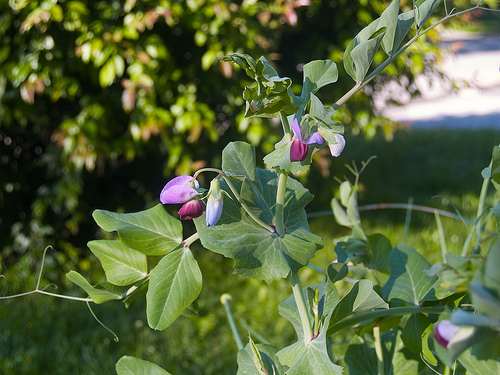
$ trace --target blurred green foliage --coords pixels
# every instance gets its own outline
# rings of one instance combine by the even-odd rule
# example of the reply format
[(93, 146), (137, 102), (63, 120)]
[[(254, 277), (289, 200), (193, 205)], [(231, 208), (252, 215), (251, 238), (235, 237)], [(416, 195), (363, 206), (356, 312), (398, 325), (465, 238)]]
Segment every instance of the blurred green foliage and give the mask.
[[(331, 58), (341, 67), (342, 51), (356, 33), (381, 13), (389, 1), (304, 0), (300, 1), (280, 0), (230, 2), (221, 0), (157, 1), (146, 0), (104, 1), (11, 0), (0, 2), (0, 186), (0, 244), (4, 268), (13, 264), (28, 250), (41, 249), (50, 243), (59, 251), (56, 264), (63, 272), (72, 268), (75, 257), (89, 255), (80, 251), (97, 231), (89, 216), (95, 208), (134, 212), (154, 204), (165, 180), (174, 174), (187, 174), (207, 164), (218, 166), (220, 152), (229, 140), (248, 139), (262, 153), (269, 152), (279, 137), (277, 124), (260, 119), (244, 118), (242, 92), (246, 77), (229, 63), (218, 62), (221, 57), (232, 52), (246, 53), (256, 57), (264, 54), (282, 74), (300, 82), (302, 64), (314, 59)], [(372, 137), (380, 126), (387, 137), (392, 134), (393, 125), (385, 119), (376, 119), (365, 95), (360, 93), (338, 115), (345, 125)], [(404, 75), (411, 78), (426, 68), (420, 52), (436, 49), (431, 45), (437, 35), (433, 32), (388, 70), (388, 76)], [(339, 83), (323, 92), (322, 101), (331, 104), (350, 88), (354, 83), (341, 71)], [(373, 86), (378, 88), (387, 78), (381, 77)], [(401, 2), (406, 9), (411, 2)]]

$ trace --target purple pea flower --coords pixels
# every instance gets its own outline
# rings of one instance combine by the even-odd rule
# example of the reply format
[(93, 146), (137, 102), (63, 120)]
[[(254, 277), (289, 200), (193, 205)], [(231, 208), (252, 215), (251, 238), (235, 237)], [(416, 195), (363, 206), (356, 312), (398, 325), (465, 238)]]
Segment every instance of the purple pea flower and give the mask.
[(201, 216), (204, 210), (204, 207), (202, 202), (196, 198), (200, 193), (195, 189), (199, 187), (199, 182), (191, 176), (184, 175), (176, 177), (168, 182), (162, 190), (160, 196), (160, 201), (164, 204), (179, 204), (183, 203), (183, 205), (178, 212), (181, 220), (189, 220)]
[(442, 320), (436, 325), (435, 334), (435, 338), (438, 344), (445, 348), (447, 348), (450, 341), (456, 334), (460, 327), (454, 324), (448, 320)]
[(290, 151), (290, 159), (292, 162), (297, 161), (303, 161), (307, 157), (308, 151), (308, 145), (313, 143), (322, 144), (323, 142), (323, 137), (317, 132), (312, 133), (306, 142), (303, 140), (299, 124), (296, 118), (292, 122), (291, 127), (297, 139), (293, 139)]

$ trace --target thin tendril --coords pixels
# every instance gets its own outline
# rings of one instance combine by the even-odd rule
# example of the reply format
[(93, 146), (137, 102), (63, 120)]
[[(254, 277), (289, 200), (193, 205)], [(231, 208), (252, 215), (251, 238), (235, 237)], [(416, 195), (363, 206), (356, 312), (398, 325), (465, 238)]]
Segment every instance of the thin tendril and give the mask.
[(100, 325), (114, 336), (114, 340), (115, 342), (119, 342), (119, 339), (115, 332), (113, 331), (98, 319), (98, 318), (92, 309), (89, 303), (90, 302), (87, 302), (87, 306), (89, 310), (94, 318)]

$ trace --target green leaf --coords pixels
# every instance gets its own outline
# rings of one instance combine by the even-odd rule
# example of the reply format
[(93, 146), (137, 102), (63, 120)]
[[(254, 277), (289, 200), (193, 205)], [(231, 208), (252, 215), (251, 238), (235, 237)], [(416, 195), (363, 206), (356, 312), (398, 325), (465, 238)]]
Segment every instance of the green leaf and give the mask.
[(399, 47), (394, 45), (396, 32), (398, 24), (398, 18), (400, 6), (400, 0), (393, 0), (391, 3), (384, 11), (381, 15), (378, 25), (379, 28), (383, 27), (387, 28), (385, 34), (381, 42), (381, 45), (383, 49), (388, 55), (392, 54), (393, 49)]
[(344, 226), (350, 228), (354, 226), (354, 223), (352, 223), (346, 212), (336, 198), (333, 198), (331, 203), (332, 207), (332, 210), (336, 221), (339, 225)]
[(147, 257), (143, 254), (126, 246), (119, 240), (112, 241), (106, 240), (89, 241), (88, 245), (93, 254), (99, 259), (105, 272), (108, 281), (116, 285), (123, 286), (131, 284), (146, 277), (148, 269), (147, 264)]
[(309, 94), (314, 93), (322, 87), (337, 81), (338, 77), (338, 71), (335, 63), (331, 60), (316, 60), (308, 63), (303, 66), (303, 84), (301, 96), (302, 100), (307, 100)]
[[(326, 337), (327, 329), (332, 312), (329, 313), (324, 322), (324, 329), (321, 330), (320, 334), (306, 345), (304, 345), (303, 339), (298, 341), (302, 344), (296, 354), (295, 359), (286, 374), (289, 375), (342, 375), (343, 368), (333, 363), (329, 356), (326, 341)], [(278, 352), (279, 359), (281, 359), (281, 357)]]
[(326, 272), (327, 276), (328, 282), (333, 284), (337, 281), (341, 280), (345, 277), (346, 277), (349, 271), (346, 263), (331, 263), (327, 268)]
[(200, 269), (189, 248), (181, 248), (170, 253), (163, 257), (154, 269), (151, 270), (149, 288), (146, 296), (147, 306), (146, 312), (149, 326), (154, 329), (163, 330), (173, 323), (182, 312), (186, 308), (197, 298), (201, 290), (202, 284), (202, 277)]
[(224, 161), (223, 169), (226, 174), (232, 176), (242, 176), (247, 178), (252, 181), (255, 181), (256, 177), (256, 162), (255, 149), (245, 142), (230, 142), (224, 149), (222, 153), (222, 157)]
[(414, 9), (406, 12), (399, 14), (397, 21), (397, 25), (392, 44), (392, 49), (390, 55), (393, 55), (398, 50), (401, 43), (406, 35), (410, 29), (414, 21)]
[(108, 87), (109, 86), (113, 83), (115, 78), (117, 74), (115, 68), (114, 60), (110, 58), (107, 61), (101, 68), (99, 71), (99, 82), (102, 88)]
[(371, 253), (371, 257), (370, 262), (368, 265), (369, 268), (388, 274), (390, 271), (390, 255), (392, 248), (390, 241), (387, 237), (381, 234), (374, 234), (368, 236), (368, 245)]
[[(286, 370), (284, 366), (281, 365), (276, 355), (278, 349), (270, 345), (258, 344), (254, 346), (258, 351), (268, 375), (284, 375)], [(255, 355), (249, 342), (244, 349), (239, 351), (237, 356), (238, 370), (237, 375), (261, 375), (263, 372), (256, 367), (255, 360)]]
[(135, 357), (127, 356), (123, 356), (116, 364), (116, 369), (117, 375), (172, 375), (157, 365), (145, 360), (140, 359)]
[(490, 340), (474, 345), (459, 356), (458, 360), (466, 369), (471, 375), (495, 375), (500, 374), (500, 352), (497, 338)]
[(375, 309), (386, 309), (390, 307), (373, 289), (373, 285), (371, 281), (367, 280), (359, 280), (340, 301), (336, 306), (334, 310), (331, 322), (334, 324), (348, 317), (352, 316)]
[(438, 279), (436, 276), (428, 276), (423, 272), (431, 267), (430, 265), (416, 250), (409, 246), (399, 245), (394, 248), (390, 254), (391, 273), (389, 279), (382, 289), (382, 294), (386, 300), (398, 302), (404, 302), (418, 305), (423, 298), (429, 293)]
[(431, 325), (431, 321), (426, 315), (422, 314), (412, 314), (408, 319), (401, 335), (401, 339), (402, 339), (406, 347), (413, 353), (419, 355), (422, 350), (422, 336), (427, 327)]
[[(235, 273), (269, 282), (287, 276), (291, 270), (297, 271), (308, 263), (317, 249), (322, 248), (322, 239), (310, 232), (304, 207), (312, 199), (312, 195), (296, 180), (288, 178), (286, 187), (284, 215), (285, 235), (281, 237), (257, 224), (243, 209), (235, 197), (224, 200), (224, 209), (220, 220), (215, 226), (207, 227), (205, 223), (205, 214), (194, 220), (203, 246), (208, 249), (234, 259)], [(249, 155), (248, 148), (254, 149), (246, 143), (238, 142), (227, 147), (229, 151), (223, 151), (222, 170), (230, 170), (232, 175), (248, 177), (241, 182), (235, 180), (233, 184), (254, 215), (269, 225), (273, 225), (278, 181), (276, 173), (261, 168), (251, 172), (238, 155)], [(228, 187), (223, 180), (220, 186), (230, 194)]]
[(66, 274), (66, 276), (69, 280), (86, 291), (89, 296), (95, 304), (100, 304), (112, 300), (122, 299), (122, 295), (119, 289), (115, 286), (109, 283), (104, 282), (100, 283), (95, 286), (90, 285), (86, 279), (81, 275), (75, 271), (71, 271)]
[(378, 28), (379, 19), (376, 19), (362, 30), (349, 44), (346, 49), (344, 55), (344, 66), (348, 74), (358, 83), (362, 81), (366, 75), (376, 53), (384, 36), (386, 27)]
[(139, 251), (144, 254), (149, 255), (161, 255), (166, 254), (177, 247), (182, 243), (182, 225), (180, 221), (174, 218), (167, 213), (160, 203), (153, 208), (135, 213), (123, 214), (102, 210), (96, 210), (93, 214), (94, 219), (101, 228), (107, 231), (117, 231), (122, 242), (127, 246)]
[(440, 3), (441, 3), (442, 0), (425, 0), (421, 5), (416, 8), (416, 21), (417, 27), (420, 31), (421, 30), (426, 22)]
[[(336, 111), (332, 106), (325, 106), (320, 100), (317, 96), (311, 93), (310, 96), (310, 107), (309, 114), (312, 119), (318, 127), (318, 132), (321, 128), (322, 131), (321, 134), (328, 142), (332, 143), (336, 143), (335, 138), (331, 139), (335, 133), (344, 133), (344, 127), (340, 124), (333, 120), (333, 116)], [(327, 135), (331, 132), (331, 137)]]

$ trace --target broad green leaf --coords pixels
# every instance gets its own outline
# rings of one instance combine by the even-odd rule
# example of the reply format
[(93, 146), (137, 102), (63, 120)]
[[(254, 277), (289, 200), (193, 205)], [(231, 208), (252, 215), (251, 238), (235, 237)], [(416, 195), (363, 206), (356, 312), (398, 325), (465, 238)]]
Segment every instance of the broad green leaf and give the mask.
[(167, 213), (161, 204), (159, 204), (150, 209), (134, 213), (123, 214), (102, 210), (96, 210), (93, 214), (94, 219), (101, 228), (107, 231), (117, 231), (122, 242), (127, 246), (139, 251), (144, 254), (149, 255), (161, 255), (166, 254), (177, 247), (182, 243), (182, 225), (180, 221), (174, 218)]
[[(286, 368), (281, 365), (276, 355), (278, 349), (270, 345), (260, 344), (254, 345), (258, 350), (268, 375), (285, 375)], [(238, 370), (237, 375), (261, 375), (262, 373), (256, 366), (254, 359), (254, 355), (250, 343), (245, 346), (245, 348), (239, 351), (237, 356)]]
[(332, 207), (332, 209), (335, 219), (339, 225), (351, 228), (355, 225), (352, 223), (346, 212), (336, 198), (333, 198), (331, 203)]
[(482, 273), (482, 279), (484, 286), (489, 289), (498, 296), (500, 296), (500, 273), (498, 269), (500, 262), (500, 241), (498, 241), (493, 244), (488, 252), (486, 259), (484, 263), (484, 269)]
[(422, 336), (427, 327), (431, 325), (431, 321), (426, 315), (422, 314), (412, 314), (407, 321), (405, 326), (401, 335), (401, 339), (404, 341), (405, 347), (413, 353), (419, 355), (422, 350)]
[(71, 271), (66, 274), (66, 276), (69, 280), (86, 291), (89, 296), (95, 304), (99, 304), (112, 300), (122, 299), (122, 295), (119, 289), (115, 286), (109, 283), (100, 283), (95, 286), (90, 285), (86, 279), (81, 275), (75, 271)]
[(348, 74), (357, 82), (361, 82), (367, 74), (368, 70), (384, 36), (386, 28), (385, 27), (379, 28), (378, 25), (380, 19), (376, 19), (367, 26), (350, 42), (345, 51), (344, 56), (344, 66)]
[(308, 63), (303, 66), (303, 84), (301, 96), (302, 100), (307, 100), (309, 94), (314, 93), (322, 87), (337, 81), (338, 77), (338, 71), (335, 63), (331, 60), (315, 60)]
[(370, 250), (371, 256), (370, 262), (368, 265), (369, 268), (388, 274), (390, 271), (390, 255), (392, 248), (390, 241), (387, 237), (381, 234), (374, 234), (368, 236), (368, 245)]
[[(331, 317), (331, 311), (325, 319), (323, 328), (318, 336), (305, 345), (301, 339), (302, 347), (297, 351), (295, 359), (286, 374), (289, 375), (342, 375), (343, 368), (333, 363), (329, 356), (326, 341), (327, 328)], [(281, 358), (278, 353), (279, 358)]]
[(151, 270), (149, 288), (146, 296), (147, 306), (146, 312), (149, 326), (154, 329), (163, 330), (173, 323), (182, 312), (186, 308), (197, 298), (201, 290), (202, 284), (202, 275), (197, 263), (192, 254), (190, 249), (184, 247), (168, 254), (162, 258), (155, 268)]
[(417, 7), (415, 11), (415, 15), (417, 27), (420, 31), (421, 30), (426, 22), (441, 2), (443, 0), (425, 0), (421, 5)]
[[(245, 212), (236, 198), (224, 199), (224, 209), (220, 220), (215, 226), (207, 227), (205, 223), (205, 214), (194, 220), (203, 246), (208, 249), (234, 259), (235, 273), (269, 282), (287, 276), (291, 270), (297, 271), (309, 262), (316, 250), (322, 247), (322, 239), (310, 232), (304, 207), (312, 199), (312, 195), (296, 180), (288, 178), (286, 187), (284, 217), (286, 232), (282, 237), (260, 226)], [(278, 181), (276, 173), (267, 170), (255, 169), (255, 180), (251, 180), (251, 174), (235, 155), (248, 155), (244, 149), (251, 148), (247, 143), (230, 144), (231, 152), (223, 152), (222, 170), (230, 169), (232, 174), (239, 176), (249, 176), (241, 182), (235, 180), (233, 184), (254, 215), (269, 225), (273, 225)], [(230, 194), (232, 194), (223, 180), (220, 186)], [(243, 148), (241, 152), (235, 151)]]
[(346, 207), (348, 206), (349, 198), (351, 194), (353, 188), (350, 182), (346, 180), (347, 181), (342, 182), (339, 188), (340, 196), (340, 201), (343, 206)]
[(334, 324), (348, 317), (375, 309), (385, 309), (389, 308), (388, 304), (374, 291), (372, 282), (368, 280), (359, 280), (340, 301), (335, 308), (331, 322)]
[(135, 357), (127, 356), (123, 356), (116, 364), (116, 369), (117, 375), (170, 375), (170, 373), (166, 371), (157, 365), (148, 361), (140, 359)]
[(399, 302), (404, 302), (418, 305), (423, 298), (429, 293), (438, 279), (436, 276), (429, 276), (424, 273), (425, 270), (430, 269), (430, 265), (416, 250), (409, 246), (399, 245), (394, 248), (390, 254), (391, 273), (389, 279), (382, 289), (382, 294), (385, 300)]
[(385, 34), (385, 28), (381, 28), (376, 30), (370, 37), (369, 39), (360, 44), (353, 48), (354, 49), (350, 53), (354, 63), (356, 73), (355, 78), (356, 82), (360, 82), (364, 79), (367, 74), (372, 62), (375, 55), (378, 49)]
[(337, 281), (341, 280), (345, 277), (346, 277), (349, 271), (346, 263), (331, 263), (327, 268), (326, 273), (328, 282), (333, 284)]
[(129, 285), (146, 277), (148, 269), (147, 264), (147, 256), (124, 245), (121, 241), (117, 240), (112, 241), (108, 240), (89, 241), (88, 245), (93, 254), (99, 259), (105, 272), (107, 280), (113, 284), (121, 286)]
[(396, 31), (398, 23), (398, 19), (400, 4), (400, 0), (393, 0), (391, 3), (384, 11), (381, 15), (378, 25), (379, 28), (383, 27), (387, 28), (385, 34), (381, 42), (381, 45), (384, 51), (389, 55), (392, 53), (394, 46)]
[(232, 176), (242, 176), (247, 178), (252, 181), (255, 181), (256, 177), (256, 162), (255, 149), (246, 143), (244, 142), (230, 142), (224, 149), (222, 155), (224, 162), (223, 169), (226, 174)]
[(340, 124), (333, 120), (333, 116), (336, 111), (332, 106), (325, 106), (317, 96), (311, 93), (310, 96), (310, 107), (309, 114), (318, 127), (318, 130), (321, 126), (323, 137), (327, 139), (327, 141), (335, 143), (335, 139), (328, 139), (328, 133), (331, 132), (333, 138), (333, 134), (338, 133), (344, 133), (344, 126)]
[(349, 375), (378, 375), (376, 354), (374, 349), (368, 342), (364, 342), (358, 339), (358, 343), (351, 341), (345, 352), (344, 360), (349, 370)]
[(406, 35), (410, 29), (414, 21), (414, 9), (406, 12), (399, 14), (397, 21), (397, 25), (392, 44), (392, 49), (390, 55), (393, 55), (398, 50), (401, 43)]
[(466, 369), (468, 374), (473, 375), (495, 375), (500, 374), (500, 347), (498, 344), (498, 339), (495, 339), (474, 345), (459, 356), (458, 360)]

